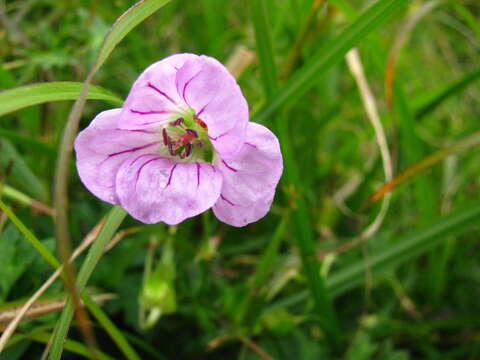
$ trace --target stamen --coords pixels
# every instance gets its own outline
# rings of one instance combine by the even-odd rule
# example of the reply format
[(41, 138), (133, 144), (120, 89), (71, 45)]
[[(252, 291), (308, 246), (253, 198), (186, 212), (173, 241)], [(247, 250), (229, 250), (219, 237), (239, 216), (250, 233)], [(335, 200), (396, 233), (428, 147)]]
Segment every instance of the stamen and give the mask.
[(191, 129), (186, 129), (185, 131), (189, 134), (195, 137), (196, 138), (198, 138), (198, 134), (195, 130)]
[(177, 126), (181, 125), (184, 121), (184, 119), (185, 118), (181, 117), (175, 120), (175, 121), (171, 123), (171, 126)]
[(203, 128), (207, 130), (208, 130), (208, 128), (205, 122), (198, 118), (199, 117), (194, 117), (196, 118), (194, 119), (196, 123), (197, 123)]
[(204, 143), (202, 140), (200, 140), (195, 144), (199, 147), (203, 147)]
[(193, 147), (191, 143), (187, 143), (185, 147), (185, 157), (187, 157), (191, 154), (192, 148)]
[(170, 155), (175, 156), (177, 155), (174, 150), (173, 147), (173, 145), (170, 141), (168, 144), (168, 148)]
[(162, 131), (163, 141), (164, 145), (168, 145), (169, 143), (170, 142), (165, 128), (164, 127)]

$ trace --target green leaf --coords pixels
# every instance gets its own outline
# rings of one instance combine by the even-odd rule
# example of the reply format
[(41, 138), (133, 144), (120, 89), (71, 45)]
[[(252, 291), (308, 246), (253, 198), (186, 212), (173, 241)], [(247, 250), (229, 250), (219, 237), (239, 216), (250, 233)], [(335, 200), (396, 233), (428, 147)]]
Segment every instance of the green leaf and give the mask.
[(24, 242), (18, 231), (12, 226), (8, 226), (0, 235), (0, 264), (2, 264), (0, 267), (0, 301), (4, 300), (17, 280), (31, 264), (35, 257), (35, 250), (30, 247), (26, 242)]
[(10, 220), (25, 237), (43, 258), (47, 262), (55, 269), (59, 267), (60, 264), (53, 254), (47, 249), (44, 245), (28, 228), (13, 212), (7, 205), (0, 200), (0, 209)]
[(4, 128), (0, 128), (0, 137), (4, 137), (9, 140), (14, 144), (23, 146), (29, 149), (39, 155), (45, 155), (51, 157), (56, 157), (56, 150), (52, 147), (36, 139), (29, 137), (21, 135), (17, 131), (9, 130)]
[(302, 97), (308, 90), (318, 82), (320, 75), (337, 63), (342, 61), (346, 53), (367, 35), (388, 19), (390, 15), (399, 10), (408, 0), (379, 0), (372, 6), (363, 13), (358, 16), (357, 20), (338, 36), (319, 49), (316, 54), (312, 56), (312, 60), (296, 72), (284, 87), (278, 92), (274, 98), (255, 115), (254, 121), (263, 122), (284, 105), (290, 104)]
[(35, 198), (41, 201), (46, 202), (49, 196), (46, 188), (44, 185), (34, 172), (29, 167), (22, 156), (18, 152), (14, 146), (8, 140), (0, 138), (0, 174), (6, 174), (8, 183), (17, 185), (17, 187), (27, 192)]
[[(23, 86), (18, 87), (0, 92), (0, 116), (7, 114), (26, 107), (54, 101), (74, 100), (78, 97), (83, 86), (83, 83), (75, 82), (51, 82), (47, 83), (41, 83)], [(93, 100), (104, 100), (119, 106), (124, 101), (111, 92), (101, 87), (92, 85), (88, 93), (87, 98)]]

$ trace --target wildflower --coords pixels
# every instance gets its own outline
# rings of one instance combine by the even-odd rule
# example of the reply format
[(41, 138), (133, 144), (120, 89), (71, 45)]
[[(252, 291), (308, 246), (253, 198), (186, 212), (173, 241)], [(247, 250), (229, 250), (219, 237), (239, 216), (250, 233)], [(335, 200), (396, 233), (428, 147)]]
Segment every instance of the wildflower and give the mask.
[(172, 225), (199, 214), (212, 207), (215, 214), (221, 221), (234, 226), (243, 226), (260, 219), (269, 211), (283, 167), (282, 158), (277, 138), (264, 126), (249, 121), (248, 106), (237, 83), (224, 66), (211, 57), (191, 54), (176, 54), (150, 65), (136, 80), (122, 108), (109, 110), (99, 113), (87, 128), (80, 133), (75, 142), (78, 172), (83, 183), (94, 195), (107, 202), (121, 205), (135, 218), (145, 223), (163, 222)]

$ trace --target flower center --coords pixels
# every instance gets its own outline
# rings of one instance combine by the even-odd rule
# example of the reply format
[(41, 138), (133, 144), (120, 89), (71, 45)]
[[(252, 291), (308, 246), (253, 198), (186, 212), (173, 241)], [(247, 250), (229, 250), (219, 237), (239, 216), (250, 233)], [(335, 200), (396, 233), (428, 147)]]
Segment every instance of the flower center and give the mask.
[(162, 130), (162, 137), (164, 148), (164, 154), (172, 158), (175, 158), (184, 162), (194, 162), (199, 160), (209, 162), (213, 162), (214, 151), (212, 146), (208, 137), (208, 129), (206, 124), (200, 119), (196, 115), (194, 111), (190, 110), (178, 115), (176, 119), (168, 123)]

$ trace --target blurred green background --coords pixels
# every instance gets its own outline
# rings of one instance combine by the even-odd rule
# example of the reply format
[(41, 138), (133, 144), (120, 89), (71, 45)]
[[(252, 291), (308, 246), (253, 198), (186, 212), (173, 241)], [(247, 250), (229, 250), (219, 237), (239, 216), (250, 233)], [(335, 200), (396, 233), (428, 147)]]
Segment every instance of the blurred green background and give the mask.
[[(258, 222), (238, 230), (219, 222), (210, 211), (170, 229), (163, 224), (145, 226), (128, 217), (121, 226), (119, 243), (100, 260), (87, 287), (91, 294), (111, 294), (100, 305), (113, 324), (105, 326), (93, 315), (92, 326), (103, 359), (184, 359), (480, 359), (480, 270), (478, 221), (480, 217), (478, 140), (480, 109), (480, 5), (477, 0), (379, 0), (244, 0), (173, 0), (127, 34), (97, 73), (92, 82), (125, 99), (133, 81), (150, 64), (178, 51), (212, 55), (233, 69), (251, 109), (251, 120), (262, 122), (280, 136), (286, 167), (270, 214)], [(135, 2), (124, 0), (4, 0), (0, 2), (0, 89), (7, 91), (26, 84), (65, 81), (84, 82), (111, 24)], [(62, 133), (73, 102), (54, 101), (9, 112), (0, 118), (0, 186), (3, 202), (52, 253), (56, 249), (54, 221), (51, 215), (54, 174)], [(11, 217), (0, 211), (0, 329), (4, 329), (15, 306), (25, 302), (46, 280), (53, 270), (28, 242)], [(42, 303), (46, 308), (21, 325), (0, 356), (1, 360), (40, 359), (59, 316), (66, 293), (59, 280), (47, 292)], [(69, 190), (70, 232), (74, 249), (111, 207), (92, 196), (80, 183), (72, 160)], [(354, 45), (360, 56), (349, 60), (362, 66), (379, 119), (376, 130), (362, 100), (366, 93), (351, 72), (344, 55)], [(63, 357), (67, 359), (90, 358), (84, 339), (74, 321)], [(395, 186), (390, 197), (371, 203), (367, 201), (383, 186), (390, 165), (394, 176), (407, 169), (409, 177)], [(110, 101), (88, 101), (82, 113), (82, 129), (100, 111), (114, 107)], [(114, 326), (137, 355), (126, 355), (111, 337)], [(0, 92), (0, 109), (17, 100)], [(81, 255), (75, 266), (79, 269), (86, 256)], [(383, 133), (388, 147), (379, 148)]]

